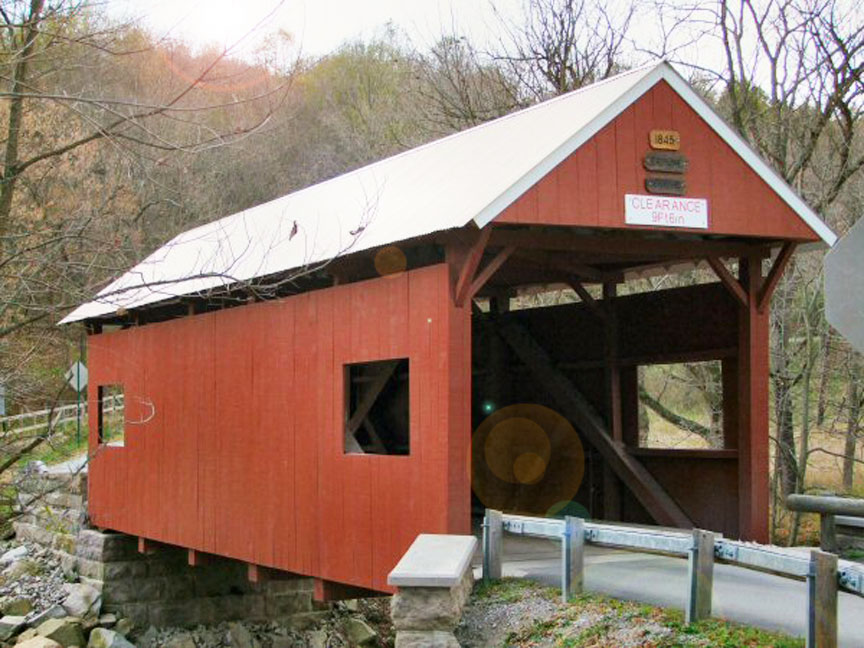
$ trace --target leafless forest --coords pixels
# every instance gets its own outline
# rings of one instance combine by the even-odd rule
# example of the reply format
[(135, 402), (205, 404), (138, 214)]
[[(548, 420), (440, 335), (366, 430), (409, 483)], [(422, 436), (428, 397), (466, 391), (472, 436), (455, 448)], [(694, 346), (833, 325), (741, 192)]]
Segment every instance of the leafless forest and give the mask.
[[(195, 49), (132, 24), (118, 24), (91, 0), (1, 0), (0, 17), (0, 382), (5, 388), (8, 415), (75, 400), (62, 375), (78, 354), (83, 332), (79, 327), (55, 327), (62, 315), (176, 233), (422, 143), (664, 56), (673, 63), (841, 236), (864, 210), (864, 9), (854, 0), (699, 1), (655, 0), (610, 6), (598, 0), (526, 0), (519, 19), (500, 17), (492, 45), (473, 42), (461, 33), (456, 15), (451, 32), (433, 43), (417, 43), (387, 25), (368, 41), (349, 42), (326, 56), (306, 58), (288, 33), (272, 33), (254, 55), (239, 56), (232, 48)], [(805, 489), (864, 494), (864, 359), (825, 323), (821, 250), (798, 252), (775, 295), (772, 313), (772, 489), (776, 496)], [(698, 413), (717, 399), (718, 382), (708, 366), (647, 376), (642, 402), (673, 438), (709, 440), (716, 422)], [(8, 473), (56, 442), (59, 432), (49, 425), (24, 437), (6, 434), (0, 446), (0, 472)], [(809, 525), (775, 505), (773, 524), (778, 541), (800, 542)], [(671, 278), (644, 280), (660, 287)], [(698, 270), (684, 280), (699, 281)]]

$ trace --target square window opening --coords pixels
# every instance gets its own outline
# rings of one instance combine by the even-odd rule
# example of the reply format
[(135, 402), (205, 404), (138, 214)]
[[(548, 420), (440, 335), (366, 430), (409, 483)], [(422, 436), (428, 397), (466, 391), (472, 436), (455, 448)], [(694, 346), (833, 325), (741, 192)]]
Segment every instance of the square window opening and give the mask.
[(98, 439), (100, 444), (120, 444), (124, 441), (125, 433), (125, 402), (123, 385), (99, 385), (98, 390)]
[(350, 454), (410, 455), (409, 378), (409, 362), (407, 358), (345, 365), (344, 370), (346, 403), (345, 410), (344, 453)]
[(639, 413), (639, 447), (658, 449), (724, 449), (722, 362), (718, 360), (711, 361), (638, 366)]

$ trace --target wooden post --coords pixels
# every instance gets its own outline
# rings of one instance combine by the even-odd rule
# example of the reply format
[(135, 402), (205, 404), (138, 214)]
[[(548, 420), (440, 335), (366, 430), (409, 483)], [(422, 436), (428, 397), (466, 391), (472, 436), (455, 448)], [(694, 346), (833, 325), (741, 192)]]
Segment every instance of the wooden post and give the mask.
[(694, 529), (692, 536), (693, 543), (688, 558), (688, 567), (689, 585), (687, 605), (685, 611), (685, 622), (689, 624), (711, 617), (712, 606), (713, 574), (714, 558), (714, 544), (715, 536), (712, 532)]
[(502, 577), (503, 512), (490, 509), (486, 509), (483, 530), (483, 581), (497, 580)]
[(837, 616), (838, 594), (837, 569), (838, 559), (836, 555), (812, 549), (811, 554), (810, 570), (807, 577), (808, 595), (808, 624), (806, 648), (837, 648)]
[(737, 357), (722, 358), (721, 365), (721, 370), (723, 401), (723, 431), (724, 449), (736, 449), (738, 445), (738, 429), (739, 421), (738, 398), (738, 366)]
[(739, 306), (738, 411), (738, 434), (739, 534), (741, 538), (764, 543), (768, 543), (769, 465), (768, 403), (769, 399), (769, 320), (767, 311), (760, 312), (757, 305), (762, 283), (761, 268), (762, 256), (754, 255), (739, 259), (739, 279), (748, 296), (748, 304)]
[[(623, 438), (622, 426), (620, 370), (618, 362), (618, 332), (615, 302), (617, 287), (614, 282), (603, 283), (603, 303), (606, 313), (604, 330), (605, 334), (605, 347), (607, 414), (608, 427), (614, 441), (620, 443)], [(604, 468), (604, 518), (608, 520), (621, 520), (621, 499), (620, 482), (611, 467), (607, 465)]]
[(572, 596), (583, 593), (584, 583), (584, 522), (580, 517), (565, 516), (565, 531), (562, 543), (562, 597), (565, 604)]
[(208, 564), (210, 561), (210, 556), (195, 549), (188, 549), (187, 554), (187, 562), (190, 567), (199, 567)]
[(138, 536), (138, 552), (142, 554), (148, 555), (152, 554), (156, 552), (158, 548), (158, 543), (143, 537)]
[(835, 515), (823, 512), (820, 516), (820, 546), (823, 551), (831, 553), (838, 553), (836, 534), (836, 530)]
[(247, 563), (247, 579), (250, 583), (257, 584), (265, 582), (268, 578), (268, 572), (267, 568), (251, 563)]
[[(492, 412), (485, 409), (486, 402), (491, 403), (494, 412), (509, 404), (509, 390), (510, 378), (508, 374), (508, 348), (506, 344), (491, 328), (487, 328), (484, 332), (488, 354), (486, 366), (487, 372), (484, 381), (484, 416)], [(499, 314), (509, 312), (509, 294), (503, 293), (496, 295), (490, 299), (490, 317), (494, 318)]]

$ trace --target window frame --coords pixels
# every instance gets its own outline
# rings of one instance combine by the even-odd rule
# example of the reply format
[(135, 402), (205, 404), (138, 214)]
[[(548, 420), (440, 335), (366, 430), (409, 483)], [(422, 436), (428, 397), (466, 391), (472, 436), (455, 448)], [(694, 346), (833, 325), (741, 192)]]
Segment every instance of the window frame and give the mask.
[[(397, 356), (370, 360), (343, 362), (341, 366), (343, 386), (342, 408), (343, 412), (341, 429), (342, 439), (342, 456), (359, 457), (367, 456), (378, 457), (391, 457), (396, 458), (412, 456), (413, 442), (412, 443), (413, 432), (411, 420), (411, 381), (412, 362), (410, 356)], [(349, 433), (349, 425), (354, 414), (352, 410), (353, 392), (352, 369), (358, 367), (367, 367), (375, 365), (383, 365), (387, 363), (396, 363), (377, 396), (369, 407), (368, 416), (372, 413), (381, 395), (394, 380), (404, 362), (405, 380), (407, 393), (404, 416), (405, 429), (407, 440), (407, 452), (378, 452), (364, 448), (357, 442), (362, 451), (350, 450), (348, 445)], [(362, 420), (353, 434), (362, 428)]]
[(122, 434), (121, 438), (125, 444), (126, 430), (125, 388), (122, 383), (115, 382), (100, 384), (97, 387), (97, 444), (101, 446), (107, 446), (111, 444), (111, 439), (105, 440), (105, 433), (104, 406), (106, 398), (106, 391), (112, 388), (118, 388), (124, 399)]

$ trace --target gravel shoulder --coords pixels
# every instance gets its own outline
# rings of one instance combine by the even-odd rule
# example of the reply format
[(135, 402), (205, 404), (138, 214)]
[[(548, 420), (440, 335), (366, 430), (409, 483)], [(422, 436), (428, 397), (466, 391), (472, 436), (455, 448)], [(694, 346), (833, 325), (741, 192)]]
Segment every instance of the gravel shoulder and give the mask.
[(566, 603), (560, 601), (560, 590), (543, 586), (524, 579), (506, 579), (490, 585), (478, 584), (455, 635), (462, 646), (477, 648), (550, 648), (554, 646), (566, 646), (570, 648), (705, 648), (720, 646), (782, 648), (803, 648), (804, 640), (715, 619), (693, 624), (685, 624), (679, 611), (592, 595), (577, 596)]

